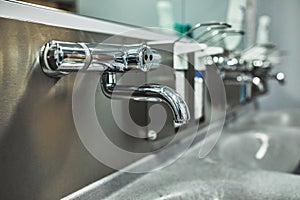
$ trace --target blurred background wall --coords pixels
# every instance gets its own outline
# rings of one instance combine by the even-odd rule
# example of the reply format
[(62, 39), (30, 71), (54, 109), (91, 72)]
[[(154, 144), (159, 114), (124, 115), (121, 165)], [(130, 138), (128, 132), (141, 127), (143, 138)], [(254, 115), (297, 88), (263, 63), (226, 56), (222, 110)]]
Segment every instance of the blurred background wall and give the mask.
[(257, 0), (257, 16), (268, 15), (271, 17), (270, 32), (270, 41), (278, 45), (280, 49), (287, 51), (287, 56), (283, 57), (281, 65), (276, 66), (276, 70), (283, 71), (286, 75), (286, 85), (280, 87), (276, 81), (270, 81), (270, 94), (260, 98), (261, 108), (266, 109), (293, 108), (300, 108), (300, 77), (299, 79), (300, 71), (300, 15), (300, 0)]
[[(146, 27), (158, 27), (159, 25), (158, 15), (159, 15), (157, 7), (159, 0), (128, 0), (124, 1), (116, 0), (89, 0), (88, 2), (85, 0), (77, 0), (77, 9), (79, 14), (115, 21)], [(170, 2), (173, 22), (187, 23), (195, 24), (199, 22), (212, 21), (224, 21), (226, 18), (226, 14), (227, 10), (228, 0), (209, 0), (211, 1), (203, 0), (172, 0), (168, 2)]]

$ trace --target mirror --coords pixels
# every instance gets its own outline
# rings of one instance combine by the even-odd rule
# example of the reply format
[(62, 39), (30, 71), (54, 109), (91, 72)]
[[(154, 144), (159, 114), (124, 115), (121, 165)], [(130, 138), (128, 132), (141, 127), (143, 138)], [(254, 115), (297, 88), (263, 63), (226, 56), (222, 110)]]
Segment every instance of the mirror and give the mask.
[[(27, 2), (46, 6), (60, 9), (81, 15), (127, 25), (139, 27), (156, 27), (177, 31), (178, 35), (184, 33), (197, 23), (216, 22), (227, 22), (233, 25), (233, 28), (239, 30), (246, 28), (245, 24), (249, 16), (245, 17), (246, 8), (249, 2), (256, 0), (209, 0), (211, 1), (203, 0), (128, 0), (124, 1), (116, 0), (52, 0), (22, 0)], [(221, 40), (216, 40), (219, 38), (214, 38), (218, 43), (207, 44), (213, 46), (224, 46), (229, 50), (233, 50), (237, 48), (243, 49), (246, 41), (244, 37), (225, 34), (231, 36)], [(204, 27), (190, 34), (189, 36), (199, 37), (200, 32), (203, 33)], [(248, 31), (246, 38), (249, 34), (249, 29), (244, 31)], [(197, 41), (206, 41), (201, 39)]]
[[(227, 13), (227, 22), (232, 25), (232, 28), (236, 30), (244, 30), (245, 28), (243, 25), (245, 20), (246, 8), (247, 0), (229, 0), (229, 3)], [(228, 37), (224, 39), (226, 48), (230, 50), (234, 50), (237, 46), (238, 47), (242, 40), (243, 36), (242, 35), (238, 35), (234, 37)]]
[(22, 0), (27, 2), (46, 6), (60, 9), (86, 16), (92, 17), (125, 24), (142, 27), (158, 27), (174, 29), (175, 24), (188, 24), (193, 25), (200, 22), (221, 21), (225, 21), (228, 7), (228, 0), (209, 0), (211, 1), (203, 0), (127, 0), (125, 1), (115, 0), (51, 0)]

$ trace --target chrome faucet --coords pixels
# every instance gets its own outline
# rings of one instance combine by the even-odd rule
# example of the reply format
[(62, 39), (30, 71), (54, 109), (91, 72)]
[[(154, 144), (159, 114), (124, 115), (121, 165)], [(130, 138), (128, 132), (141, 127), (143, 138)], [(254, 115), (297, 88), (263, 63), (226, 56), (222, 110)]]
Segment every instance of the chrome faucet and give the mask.
[(263, 93), (265, 91), (265, 87), (260, 78), (255, 76), (254, 78), (253, 76), (246, 74), (242, 73), (236, 76), (227, 78), (223, 71), (223, 80), (226, 85), (240, 85), (248, 83), (250, 83), (256, 87), (260, 93)]
[(116, 73), (112, 72), (106, 72), (108, 73), (103, 73), (101, 87), (103, 92), (108, 98), (121, 99), (131, 99), (137, 101), (152, 102), (156, 103), (162, 102), (167, 104), (171, 108), (174, 118), (174, 122), (179, 125), (182, 124), (186, 124), (189, 120), (190, 116), (187, 104), (179, 94), (169, 87), (161, 85), (156, 84), (152, 84), (144, 85), (139, 87), (133, 86), (116, 86)]
[(117, 73), (123, 73), (130, 70), (140, 70), (144, 72), (160, 67), (161, 56), (154, 50), (148, 46), (143, 44), (131, 45), (119, 45), (96, 43), (98, 44), (84, 43), (75, 43), (55, 41), (52, 41), (45, 44), (41, 50), (40, 61), (43, 71), (48, 75), (55, 78), (69, 74), (70, 72), (83, 71), (103, 72), (100, 81), (102, 91), (106, 97), (117, 99), (131, 99), (135, 101), (166, 103), (171, 109), (174, 117), (174, 122), (178, 125), (186, 124), (190, 118), (189, 108), (183, 98), (175, 91), (171, 88), (166, 86), (155, 84), (147, 84), (139, 87), (133, 86), (117, 85)]
[(280, 85), (284, 85), (285, 83), (285, 74), (282, 72), (278, 72), (274, 74), (271, 73), (272, 68), (272, 64), (269, 60), (265, 59), (266, 60), (261, 60), (257, 59), (257, 60), (252, 61), (253, 70), (255, 74), (257, 74), (258, 77), (262, 77), (264, 79), (272, 79), (277, 81)]

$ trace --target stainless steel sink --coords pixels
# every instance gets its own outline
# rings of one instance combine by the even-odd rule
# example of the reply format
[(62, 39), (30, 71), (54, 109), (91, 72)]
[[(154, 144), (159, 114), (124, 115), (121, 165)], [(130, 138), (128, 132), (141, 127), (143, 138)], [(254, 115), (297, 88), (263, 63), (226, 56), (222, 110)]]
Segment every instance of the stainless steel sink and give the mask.
[(259, 124), (284, 127), (290, 127), (300, 128), (300, 110), (279, 110), (277, 111), (261, 112), (257, 114), (257, 115), (253, 117), (253, 121), (257, 124)]
[(240, 119), (226, 127), (225, 132), (227, 135), (223, 140), (219, 142), (219, 154), (222, 160), (229, 163), (234, 166), (260, 169), (292, 173), (299, 173), (300, 155), (300, 110), (278, 110), (276, 111), (257, 111), (253, 112), (246, 117)]
[[(285, 199), (296, 200), (300, 200), (300, 176), (293, 173), (297, 167), (300, 160), (300, 127), (296, 129), (297, 121), (296, 115), (291, 112), (287, 112), (289, 117), (284, 118), (276, 112), (272, 112), (267, 114), (268, 120), (264, 122), (264, 113), (257, 113), (258, 118), (249, 117), (245, 117), (245, 123), (238, 122), (234, 125), (240, 131), (224, 131), (221, 139), (211, 153), (204, 159), (199, 159), (198, 155), (201, 148), (201, 142), (189, 149), (184, 156), (179, 159), (175, 163), (156, 172), (148, 173), (121, 187), (117, 190), (102, 198), (103, 191), (108, 190), (104, 183), (102, 187), (95, 183), (95, 189), (90, 186), (92, 193), (91, 192), (81, 198), (66, 198), (80, 200), (105, 199), (109, 200), (120, 199), (144, 199), (167, 200), (187, 199), (208, 200), (261, 200), (270, 199), (280, 200)], [(122, 175), (120, 179), (116, 179), (109, 184), (115, 187), (118, 183), (126, 181), (126, 175)]]
[[(140, 182), (128, 188), (113, 195), (106, 199), (130, 199), (149, 200), (147, 199), (156, 200), (181, 200), (185, 199), (190, 200), (247, 200), (284, 199), (297, 199), (300, 197), (298, 193), (291, 192), (297, 187), (286, 188), (283, 192), (284, 185), (281, 183), (287, 184), (286, 177), (283, 177), (284, 181), (280, 180), (273, 184), (269, 181), (274, 181), (274, 178), (269, 179), (269, 175), (266, 175), (267, 182), (260, 187), (259, 185), (253, 185), (253, 183), (238, 181), (225, 181), (221, 180), (207, 181), (197, 181), (187, 182), (185, 181), (177, 183), (170, 183), (163, 187), (159, 184), (152, 183), (151, 185), (144, 185)], [(292, 180), (291, 184), (293, 184), (294, 180)]]
[[(202, 160), (197, 157), (200, 148), (198, 145), (173, 165), (154, 173), (150, 173), (133, 182), (106, 198), (110, 200), (119, 199), (136, 199), (173, 200), (181, 199), (214, 200), (258, 200), (273, 199), (277, 200), (285, 199), (296, 200), (300, 199), (300, 193), (299, 189), (300, 183), (300, 177), (295, 175), (270, 171), (254, 169), (249, 170), (247, 167), (233, 167), (219, 157), (218, 153), (223, 147), (215, 149), (207, 158)], [(253, 138), (250, 135), (244, 134), (246, 139)], [(227, 141), (235, 141), (235, 139), (230, 139)], [(289, 139), (292, 140), (293, 136)], [(275, 138), (279, 140), (280, 138)]]
[[(206, 183), (202, 181), (193, 181), (189, 182), (184, 182), (174, 183), (174, 182), (169, 184), (164, 187), (155, 187), (155, 184), (150, 187), (140, 188), (139, 192), (135, 192), (130, 198), (135, 199), (141, 199), (164, 200), (170, 200), (193, 199), (197, 200), (216, 199), (220, 199), (224, 197), (224, 192), (218, 190), (217, 188), (210, 184)], [(119, 197), (125, 198), (123, 196), (117, 195), (112, 199), (119, 199)], [(151, 192), (148, 191), (153, 191)]]
[(299, 135), (300, 133), (300, 110), (295, 109), (297, 110), (288, 110), (266, 111), (255, 111), (251, 113), (246, 117), (242, 117), (242, 118), (237, 120), (237, 122), (228, 125), (227, 130), (228, 130), (232, 132), (238, 132), (255, 129), (256, 128), (265, 129), (263, 128), (275, 127), (293, 129), (299, 130)]
[(230, 135), (220, 141), (219, 148), (219, 154), (221, 159), (233, 166), (252, 168), (291, 173), (295, 171), (300, 161), (300, 130), (284, 128), (267, 128), (263, 129), (258, 129)]

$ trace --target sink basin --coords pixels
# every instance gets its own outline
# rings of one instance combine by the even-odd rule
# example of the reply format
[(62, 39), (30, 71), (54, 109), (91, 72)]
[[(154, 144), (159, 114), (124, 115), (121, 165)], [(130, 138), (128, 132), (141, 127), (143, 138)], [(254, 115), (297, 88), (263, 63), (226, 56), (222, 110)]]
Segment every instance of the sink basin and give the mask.
[[(150, 185), (143, 190), (140, 190), (140, 191), (133, 194), (130, 198), (131, 199), (142, 199), (163, 200), (176, 200), (189, 199), (194, 200), (219, 199), (223, 199), (224, 195), (224, 192), (218, 190), (217, 188), (210, 184), (206, 183), (202, 181), (193, 181), (191, 182), (186, 182), (172, 183), (163, 187), (157, 187), (154, 185)], [(114, 198), (117, 199), (119, 198)]]
[[(182, 199), (211, 200), (249, 200), (280, 199), (300, 200), (300, 176), (294, 174), (298, 166), (300, 159), (300, 126), (297, 120), (300, 120), (300, 112), (287, 111), (285, 112), (259, 112), (254, 115), (248, 116), (244, 121), (239, 121), (233, 126), (239, 131), (231, 132), (225, 131), (220, 140), (209, 156), (204, 159), (199, 159), (199, 151), (202, 146), (200, 142), (187, 151), (181, 158), (171, 165), (156, 172), (148, 173), (114, 191), (104, 198), (107, 200), (124, 199), (133, 199), (176, 200)], [(95, 189), (92, 194), (86, 196), (85, 200), (100, 199), (102, 192), (106, 190), (105, 184), (103, 188)], [(126, 179), (125, 174), (121, 180), (117, 180), (112, 185), (117, 185)]]
[(209, 157), (202, 160), (197, 157), (201, 145), (193, 147), (186, 155), (171, 166), (164, 168), (157, 172), (150, 173), (130, 184), (108, 197), (109, 200), (120, 199), (140, 199), (169, 200), (189, 199), (202, 200), (229, 200), (234, 199), (253, 200), (276, 199), (300, 199), (300, 193), (299, 189), (300, 181), (300, 177), (292, 174), (277, 172), (293, 172), (297, 165), (299, 160), (300, 150), (296, 147), (300, 147), (300, 135), (294, 130), (289, 130), (271, 129), (266, 132), (262, 132), (252, 131), (239, 134), (224, 135), (225, 137), (220, 141), (215, 149), (211, 152)]
[(273, 125), (284, 127), (291, 127), (300, 128), (300, 111), (298, 110), (279, 110), (277, 111), (261, 112), (253, 118), (253, 119), (256, 124)]
[(229, 125), (228, 124), (227, 130), (229, 130), (233, 132), (238, 132), (242, 131), (251, 130), (257, 128), (264, 129), (262, 128), (277, 127), (291, 129), (297, 129), (300, 135), (300, 110), (278, 110), (276, 111), (257, 111), (252, 113), (247, 116), (237, 120), (236, 122)]
[[(75, 194), (73, 199), (82, 199), (86, 200), (99, 199), (113, 200), (122, 199), (134, 199), (174, 200), (181, 199), (214, 200), (251, 200), (280, 199), (300, 200), (300, 176), (284, 172), (292, 172), (298, 163), (300, 153), (297, 147), (300, 146), (300, 136), (297, 132), (293, 130), (268, 129), (266, 132), (250, 131), (237, 134), (228, 134), (224, 133), (222, 138), (206, 159), (199, 159), (199, 151), (203, 145), (200, 143), (192, 146), (184, 155), (171, 165), (155, 172), (147, 173), (142, 176), (127, 183), (125, 176), (131, 176), (130, 173), (126, 173), (106, 186), (107, 180), (104, 183), (102, 188), (100, 184), (95, 184), (96, 189), (89, 186), (90, 192), (80, 198)], [(109, 187), (119, 188), (106, 196), (101, 196)], [(126, 184), (121, 187), (117, 186), (123, 182)], [(82, 191), (88, 191), (87, 188)]]
[[(282, 180), (276, 180), (274, 174), (259, 174), (266, 177), (266, 181), (259, 183), (262, 185), (255, 185), (251, 182), (253, 178), (250, 178), (244, 182), (240, 181), (217, 180), (209, 181), (197, 181), (187, 182), (171, 183), (163, 187), (153, 181), (151, 184), (146, 185), (139, 183), (129, 187), (127, 190), (122, 190), (107, 198), (111, 200), (120, 199), (133, 199), (146, 200), (150, 199), (155, 200), (180, 200), (184, 199), (191, 200), (251, 200), (278, 199), (299, 199), (300, 195), (297, 191), (297, 184), (299, 184), (299, 180), (290, 177), (282, 176)], [(295, 184), (287, 189), (286, 187), (288, 183)], [(254, 176), (255, 181), (258, 177)]]
[(300, 137), (299, 130), (280, 128), (265, 128), (260, 131), (260, 129), (232, 134), (220, 141), (219, 146), (219, 154), (222, 160), (234, 166), (268, 170), (292, 173), (297, 169), (300, 159)]

